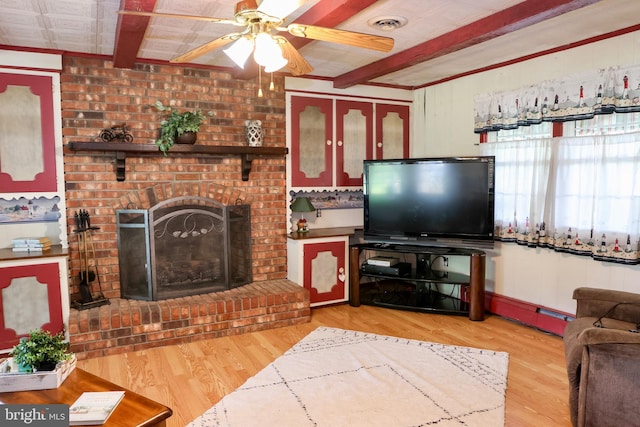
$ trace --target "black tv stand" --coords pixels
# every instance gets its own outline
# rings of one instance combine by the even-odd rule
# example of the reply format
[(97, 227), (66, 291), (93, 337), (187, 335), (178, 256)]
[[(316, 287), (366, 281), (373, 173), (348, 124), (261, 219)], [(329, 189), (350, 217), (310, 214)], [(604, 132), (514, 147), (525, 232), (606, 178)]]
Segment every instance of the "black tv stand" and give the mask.
[[(358, 306), (362, 304), (417, 311), (468, 316), (470, 320), (479, 321), (484, 320), (485, 268), (486, 259), (485, 252), (480, 250), (450, 247), (433, 247), (389, 244), (383, 246), (377, 243), (352, 244), (350, 251), (350, 306)], [(415, 256), (412, 263), (411, 273), (407, 275), (398, 275), (362, 268), (362, 264), (373, 254)], [(432, 264), (438, 256), (469, 256), (469, 274), (434, 270)], [(446, 285), (459, 288), (455, 295), (438, 292), (439, 285)]]

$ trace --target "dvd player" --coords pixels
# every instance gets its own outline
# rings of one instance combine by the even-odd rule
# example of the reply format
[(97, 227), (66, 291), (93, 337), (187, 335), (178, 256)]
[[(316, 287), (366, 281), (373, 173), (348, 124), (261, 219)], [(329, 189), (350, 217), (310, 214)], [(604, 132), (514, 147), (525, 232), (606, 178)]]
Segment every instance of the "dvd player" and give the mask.
[(411, 271), (412, 267), (410, 263), (401, 262), (391, 266), (383, 266), (375, 265), (367, 263), (362, 264), (361, 268), (361, 272), (365, 274), (374, 275), (386, 276), (393, 277), (408, 277), (411, 275)]

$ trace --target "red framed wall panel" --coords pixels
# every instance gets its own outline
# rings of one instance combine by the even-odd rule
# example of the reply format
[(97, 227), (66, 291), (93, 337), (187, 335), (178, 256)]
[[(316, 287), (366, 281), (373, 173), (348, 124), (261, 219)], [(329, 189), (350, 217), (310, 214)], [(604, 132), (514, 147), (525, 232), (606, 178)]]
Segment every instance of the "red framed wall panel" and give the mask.
[[(60, 286), (60, 271), (58, 263), (46, 263), (21, 266), (3, 267), (0, 270), (0, 349), (11, 348), (19, 342), (20, 337), (26, 336), (26, 333), (19, 334), (13, 329), (7, 327), (5, 317), (5, 303), (9, 304), (13, 303), (4, 299), (4, 290), (12, 285), (13, 279), (24, 278), (32, 278), (40, 284), (46, 286), (47, 300), (47, 304), (49, 311), (49, 322), (39, 325), (43, 329), (55, 334), (64, 330), (63, 312), (62, 305), (62, 298)], [(21, 303), (23, 306), (19, 310), (26, 315), (31, 311), (36, 310), (40, 305), (34, 300), (34, 304), (30, 304), (29, 295), (25, 295)]]
[[(304, 261), (304, 287), (310, 290), (310, 299), (312, 303), (324, 302), (341, 300), (345, 300), (345, 290), (346, 272), (345, 268), (346, 256), (345, 243), (341, 241), (332, 242), (305, 244), (303, 257)], [(319, 266), (314, 266), (314, 262), (322, 252), (329, 252), (336, 260), (336, 269), (332, 272), (335, 281), (330, 290), (326, 292), (322, 292), (318, 290), (313, 282), (313, 268), (322, 268)]]
[[(6, 92), (9, 86), (19, 86), (28, 87), (31, 93), (39, 98), (40, 112), (43, 171), (35, 175), (34, 180), (26, 181), (14, 180), (12, 176), (0, 169), (0, 192), (8, 193), (19, 192), (57, 192), (55, 148), (55, 140), (53, 86), (52, 78), (47, 76), (24, 74), (0, 73), (0, 95)], [(19, 114), (15, 119), (19, 122)]]

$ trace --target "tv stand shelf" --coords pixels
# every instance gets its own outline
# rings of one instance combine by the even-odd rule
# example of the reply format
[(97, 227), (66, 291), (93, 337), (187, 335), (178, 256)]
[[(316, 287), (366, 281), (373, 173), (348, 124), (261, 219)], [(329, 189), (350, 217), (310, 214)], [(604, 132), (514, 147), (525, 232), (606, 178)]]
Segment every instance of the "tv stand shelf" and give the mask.
[[(468, 316), (470, 320), (479, 321), (484, 320), (485, 266), (486, 255), (482, 250), (448, 247), (434, 247), (403, 245), (391, 245), (366, 243), (352, 245), (350, 251), (350, 305), (357, 306), (363, 304), (417, 311)], [(370, 253), (389, 255), (407, 254), (415, 256), (415, 262), (411, 263), (411, 267), (399, 272), (369, 270), (365, 271), (361, 267)], [(455, 272), (433, 270), (431, 265), (439, 256), (465, 256), (469, 258), (469, 275)], [(452, 292), (440, 292), (440, 285), (447, 285), (452, 288)], [(363, 259), (364, 254), (368, 255)]]

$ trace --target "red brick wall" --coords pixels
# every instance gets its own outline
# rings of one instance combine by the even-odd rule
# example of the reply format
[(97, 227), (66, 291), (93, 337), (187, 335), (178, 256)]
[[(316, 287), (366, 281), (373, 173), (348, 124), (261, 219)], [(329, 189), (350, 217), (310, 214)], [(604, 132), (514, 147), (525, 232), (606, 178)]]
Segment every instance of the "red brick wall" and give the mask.
[[(139, 63), (132, 69), (114, 69), (111, 61), (91, 57), (65, 57), (61, 80), (63, 132), (64, 144), (73, 141), (93, 141), (102, 129), (127, 122), (136, 143), (153, 144), (159, 133), (159, 124), (163, 116), (152, 105), (157, 99), (180, 110), (199, 108), (205, 113), (211, 111), (200, 130), (197, 144), (216, 145), (245, 145), (244, 121), (248, 119), (262, 120), (265, 146), (285, 147), (285, 100), (282, 77), (274, 77), (276, 90), (272, 92), (264, 87), (264, 98), (257, 98), (258, 87), (257, 80), (235, 80), (229, 72), (201, 68)], [(203, 185), (223, 186), (230, 192), (242, 194), (242, 199), (251, 202), (253, 249), (253, 281), (286, 278), (286, 189), (284, 157), (254, 159), (248, 181), (242, 181), (240, 158), (232, 156), (221, 158), (205, 155), (170, 154), (166, 157), (148, 154), (127, 156), (125, 182), (116, 182), (115, 152), (76, 152), (64, 147), (64, 161), (70, 256), (71, 291), (73, 300), (78, 287), (79, 257), (77, 238), (74, 232), (73, 214), (80, 209), (86, 209), (91, 216), (92, 224), (101, 228), (93, 234), (102, 288), (107, 299), (119, 297), (119, 277), (115, 210), (124, 195), (160, 184)]]

